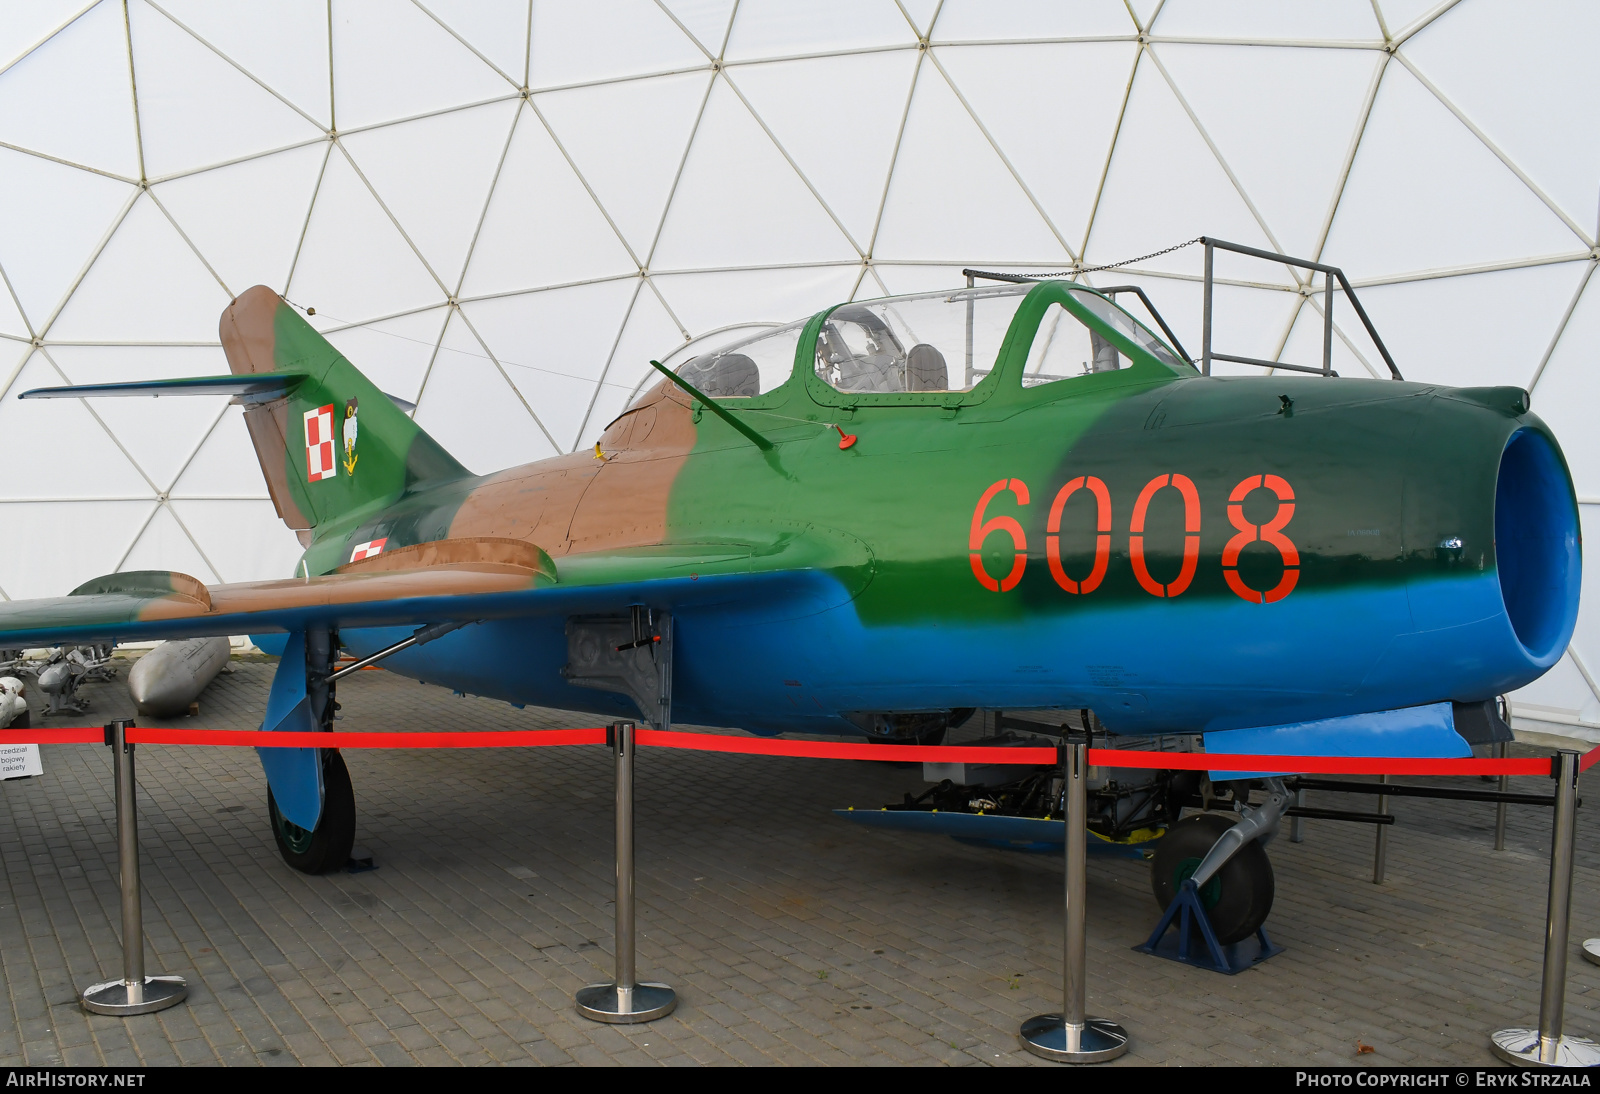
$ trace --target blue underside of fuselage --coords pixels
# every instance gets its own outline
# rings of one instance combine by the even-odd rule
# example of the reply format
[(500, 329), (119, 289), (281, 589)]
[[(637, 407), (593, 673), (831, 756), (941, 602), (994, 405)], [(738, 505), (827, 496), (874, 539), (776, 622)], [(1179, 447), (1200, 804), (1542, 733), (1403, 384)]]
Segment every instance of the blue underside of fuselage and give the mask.
[[(1113, 732), (1204, 732), (1325, 718), (1445, 700), (1475, 701), (1524, 685), (1546, 669), (1523, 649), (1505, 615), (1495, 574), (1491, 571), (1416, 584), (1320, 593), (1304, 589), (1272, 605), (1235, 599), (1152, 600), (1147, 606), (1085, 607), (985, 624), (942, 621), (888, 625), (865, 624), (842, 589), (813, 588), (809, 605), (683, 605), (676, 609), (673, 717), (677, 723), (735, 727), (758, 732), (860, 733), (844, 712), (937, 710), (966, 707), (993, 709), (1092, 708)], [(516, 703), (586, 711), (604, 717), (636, 717), (638, 713), (624, 697), (572, 686), (560, 674), (567, 657), (564, 617), (490, 619), (387, 659), (385, 668), (425, 682)], [(412, 628), (346, 629), (342, 641), (359, 656), (404, 638)], [(652, 603), (643, 587), (636, 601), (619, 589), (617, 603)], [(1418, 617), (1451, 625), (1418, 631)]]

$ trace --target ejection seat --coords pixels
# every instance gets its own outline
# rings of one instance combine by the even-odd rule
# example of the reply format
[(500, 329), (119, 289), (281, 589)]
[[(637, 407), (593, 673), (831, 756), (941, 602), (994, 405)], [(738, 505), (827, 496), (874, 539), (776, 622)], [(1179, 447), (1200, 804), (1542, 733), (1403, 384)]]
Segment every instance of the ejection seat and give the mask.
[(925, 343), (920, 343), (912, 347), (907, 356), (905, 373), (906, 391), (914, 392), (944, 391), (948, 389), (948, 374), (946, 360), (938, 349)]
[(716, 397), (752, 397), (760, 394), (760, 379), (758, 366), (751, 357), (737, 352), (718, 355), (704, 355), (693, 358), (679, 370), (679, 375), (706, 395)]

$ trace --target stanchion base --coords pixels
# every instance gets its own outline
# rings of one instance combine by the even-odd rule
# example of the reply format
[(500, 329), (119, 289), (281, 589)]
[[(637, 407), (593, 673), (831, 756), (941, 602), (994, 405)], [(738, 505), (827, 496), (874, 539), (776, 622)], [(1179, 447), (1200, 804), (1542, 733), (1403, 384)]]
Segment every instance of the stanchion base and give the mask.
[(1129, 1036), (1120, 1025), (1107, 1019), (1087, 1018), (1076, 1047), (1069, 1048), (1066, 1028), (1061, 1014), (1046, 1014), (1033, 1017), (1023, 1023), (1019, 1032), (1021, 1046), (1040, 1057), (1059, 1062), (1085, 1064), (1104, 1062), (1117, 1058), (1126, 1052), (1129, 1046)]
[(1600, 1044), (1585, 1038), (1561, 1036), (1555, 1047), (1554, 1060), (1541, 1059), (1539, 1031), (1532, 1029), (1505, 1029), (1492, 1034), (1490, 1046), (1495, 1055), (1512, 1065), (1587, 1068), (1600, 1066)]
[[(187, 996), (187, 984), (182, 976), (146, 976), (141, 990), (136, 984), (131, 991), (128, 982), (121, 979), (95, 984), (85, 989), (80, 998), (81, 1005), (87, 1010), (96, 1013), (126, 1016), (145, 1014), (162, 1010), (182, 1002)], [(137, 995), (138, 999), (130, 999), (130, 995)]]
[(1582, 954), (1584, 958), (1592, 963), (1600, 965), (1600, 938), (1592, 938), (1584, 941), (1582, 945)]
[(620, 1004), (618, 988), (614, 983), (588, 985), (577, 992), (575, 998), (576, 1008), (581, 1015), (592, 1020), (612, 1024), (634, 1024), (648, 1022), (669, 1015), (676, 1008), (677, 998), (673, 989), (661, 983), (639, 983), (632, 990), (631, 1004), (625, 1007)]

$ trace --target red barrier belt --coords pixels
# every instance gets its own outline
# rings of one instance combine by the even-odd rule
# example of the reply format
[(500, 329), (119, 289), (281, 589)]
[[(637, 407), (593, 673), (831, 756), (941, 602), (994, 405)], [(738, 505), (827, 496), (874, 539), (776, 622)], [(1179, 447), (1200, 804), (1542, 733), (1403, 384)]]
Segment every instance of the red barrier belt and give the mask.
[[(607, 731), (603, 728), (560, 730), (460, 732), (409, 732), (405, 733), (190, 730), (131, 727), (126, 738), (134, 744), (347, 748), (455, 748), (522, 747), (605, 744)], [(99, 727), (76, 727), (72, 728), (0, 731), (0, 744), (25, 743), (103, 743), (105, 731)]]
[(867, 743), (803, 741), (639, 729), (635, 737), (639, 745), (693, 750), (790, 757), (859, 760), (917, 761), (1031, 765), (1057, 763), (1058, 754), (1054, 747), (996, 748), (992, 747), (893, 745)]
[[(1090, 748), (1088, 762), (1098, 766), (1152, 769), (1343, 774), (1440, 775), (1550, 775), (1552, 766), (1548, 758), (1516, 759), (1345, 757), (1180, 753)], [(137, 744), (349, 748), (482, 748), (605, 744), (606, 729), (384, 733), (185, 730), (134, 727), (128, 730), (128, 739)], [(639, 729), (636, 742), (643, 746), (740, 754), (850, 760), (917, 761), (1006, 765), (1056, 764), (1059, 752), (1053, 747), (928, 746), (792, 740)], [(105, 736), (102, 727), (65, 728), (0, 731), (0, 744), (100, 743)], [(1600, 763), (1599, 746), (1580, 757), (1580, 771)]]

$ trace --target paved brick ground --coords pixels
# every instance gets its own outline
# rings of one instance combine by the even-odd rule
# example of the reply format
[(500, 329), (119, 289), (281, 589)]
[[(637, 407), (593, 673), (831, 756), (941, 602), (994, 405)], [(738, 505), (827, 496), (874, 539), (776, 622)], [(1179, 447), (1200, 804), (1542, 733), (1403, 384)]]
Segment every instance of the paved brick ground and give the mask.
[[(922, 786), (919, 768), (646, 751), (638, 774), (640, 973), (675, 985), (682, 1001), (672, 1017), (640, 1029), (593, 1025), (572, 1011), (573, 991), (610, 973), (612, 867), (609, 754), (598, 748), (346, 753), (360, 809), (358, 841), (380, 864), (376, 871), (307, 878), (281, 863), (268, 830), (260, 765), (247, 750), (144, 747), (138, 753), (148, 967), (191, 979), (188, 1005), (130, 1020), (84, 1014), (76, 990), (121, 969), (109, 753), (97, 745), (47, 747), (44, 777), (0, 784), (0, 966), (8, 1012), (0, 1010), (0, 1064), (819, 1063), (1035, 1064), (1014, 1039), (1023, 1018), (1058, 1007), (1063, 873), (1056, 858), (972, 849), (948, 839), (861, 831), (829, 814), (834, 805), (877, 805)], [(1536, 1017), (1547, 870), (1548, 811), (1513, 807), (1508, 851), (1492, 852), (1493, 807), (1398, 799), (1385, 886), (1371, 885), (1371, 829), (1309, 821), (1306, 843), (1272, 845), (1279, 894), (1269, 927), (1288, 952), (1235, 978), (1222, 977), (1130, 952), (1156, 918), (1145, 866), (1129, 860), (1090, 860), (1090, 1010), (1121, 1020), (1134, 1037), (1126, 1063), (1490, 1064), (1486, 1033)], [(526, 728), (591, 724), (591, 718), (455, 697), (378, 671), (341, 685), (345, 729)], [(272, 667), (243, 663), (208, 690), (197, 725), (254, 728)], [(1600, 821), (1581, 813), (1573, 933), (1600, 932)], [(1572, 949), (1567, 1029), (1597, 1036), (1600, 972)], [(132, 712), (119, 683), (94, 687), (93, 722)], [(1548, 780), (1525, 779), (1526, 791), (1548, 792)]]

